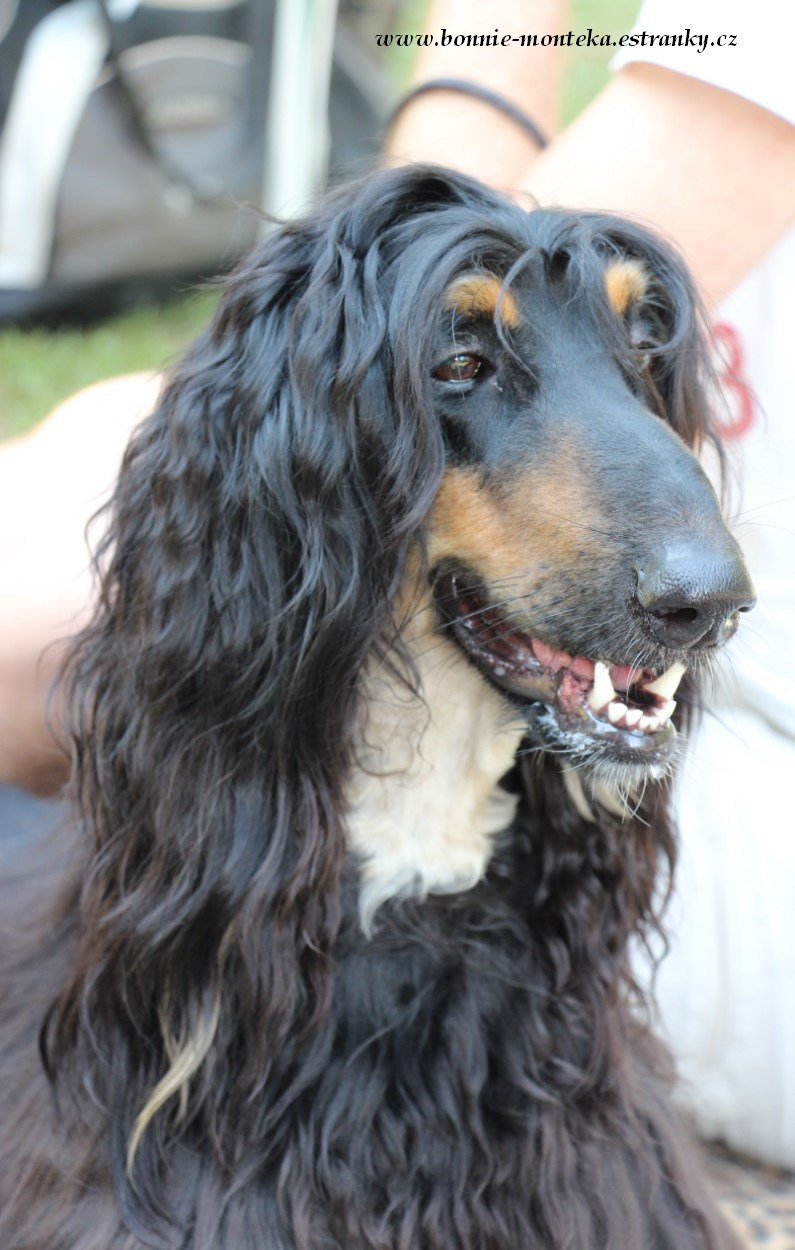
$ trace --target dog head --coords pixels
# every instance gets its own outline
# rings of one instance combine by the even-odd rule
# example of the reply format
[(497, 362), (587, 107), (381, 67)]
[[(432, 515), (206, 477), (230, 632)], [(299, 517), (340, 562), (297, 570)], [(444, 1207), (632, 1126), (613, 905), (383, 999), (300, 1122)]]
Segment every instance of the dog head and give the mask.
[(519, 255), (479, 252), (479, 269), (455, 276), (446, 289), (429, 365), (434, 405), (447, 446), (447, 464), (429, 520), (429, 562), (438, 610), (451, 636), (488, 680), (524, 711), (531, 736), (588, 771), (634, 785), (664, 775), (675, 750), (674, 697), (685, 670), (699, 668), (735, 632), (739, 614), (753, 605), (753, 591), (737, 545), (726, 529), (711, 487), (693, 452), (709, 434), (703, 363), (692, 295), (677, 261), (640, 231), (607, 218), (536, 211), (524, 220)]

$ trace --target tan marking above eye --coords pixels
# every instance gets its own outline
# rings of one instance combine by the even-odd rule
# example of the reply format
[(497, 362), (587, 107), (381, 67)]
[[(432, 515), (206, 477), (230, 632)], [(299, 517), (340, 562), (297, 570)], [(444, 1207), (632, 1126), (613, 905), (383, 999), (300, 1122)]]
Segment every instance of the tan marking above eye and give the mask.
[(620, 260), (610, 263), (605, 272), (605, 280), (608, 297), (613, 308), (619, 316), (624, 316), (632, 303), (640, 301), (646, 293), (649, 281), (649, 274), (641, 262), (636, 260)]
[(453, 282), (445, 293), (444, 306), (454, 311), (462, 317), (487, 317), (493, 320), (497, 315), (510, 329), (515, 329), (519, 323), (519, 316), (517, 304), (511, 292), (503, 289), (502, 281), (494, 274), (467, 274)]

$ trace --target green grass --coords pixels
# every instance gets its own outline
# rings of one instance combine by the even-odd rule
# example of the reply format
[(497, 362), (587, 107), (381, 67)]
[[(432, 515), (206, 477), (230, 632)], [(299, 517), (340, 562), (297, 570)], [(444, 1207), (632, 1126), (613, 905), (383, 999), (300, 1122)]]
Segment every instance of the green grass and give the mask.
[(207, 321), (217, 298), (209, 292), (180, 298), (162, 307), (143, 306), (90, 328), (30, 329), (8, 329), (0, 332), (0, 438), (22, 433), (42, 417), (61, 399), (92, 382), (124, 372), (153, 369), (165, 364), (182, 350)]
[[(609, 63), (615, 53), (612, 48), (572, 48), (568, 55), (561, 113), (564, 123), (571, 121), (601, 89), (609, 77)], [(569, 26), (576, 34), (584, 34), (589, 27), (593, 28), (594, 36), (605, 35), (616, 37), (630, 29), (640, 6), (640, 0), (570, 0), (571, 15)]]
[[(186, 345), (208, 319), (216, 297), (202, 293), (156, 308), (140, 308), (90, 329), (28, 330), (0, 330), (0, 438), (20, 434), (41, 419), (59, 400), (91, 382), (120, 373), (163, 366)], [(607, 79), (610, 49), (574, 49), (570, 50), (562, 106), (563, 118), (568, 121), (590, 101)], [(615, 35), (630, 28), (640, 0), (573, 0), (569, 26), (579, 34), (591, 26), (595, 32)], [(401, 30), (421, 29), (422, 0), (412, 0), (409, 14), (400, 19)], [(397, 82), (404, 83), (410, 69), (410, 61), (401, 56), (389, 66)]]

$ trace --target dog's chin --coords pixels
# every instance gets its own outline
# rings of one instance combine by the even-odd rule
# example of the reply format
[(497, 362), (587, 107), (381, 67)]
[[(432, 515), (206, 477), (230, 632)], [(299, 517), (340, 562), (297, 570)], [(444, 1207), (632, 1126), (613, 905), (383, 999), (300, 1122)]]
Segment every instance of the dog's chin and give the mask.
[(524, 713), (531, 744), (567, 757), (575, 766), (631, 792), (647, 781), (661, 778), (670, 771), (678, 751), (677, 732), (670, 719), (675, 706), (672, 695), (683, 670), (678, 664), (661, 676), (653, 668), (634, 669), (627, 665), (598, 663), (595, 659), (570, 655), (513, 626), (480, 589), (473, 589), (471, 576), (445, 569), (434, 578), (434, 596), (446, 631), (491, 684)]

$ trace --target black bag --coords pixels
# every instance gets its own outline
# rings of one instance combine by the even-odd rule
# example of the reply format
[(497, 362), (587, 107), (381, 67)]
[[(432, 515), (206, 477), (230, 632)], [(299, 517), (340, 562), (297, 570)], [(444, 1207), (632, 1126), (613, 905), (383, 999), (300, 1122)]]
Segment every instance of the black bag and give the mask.
[[(226, 268), (254, 242), (261, 225), (249, 206), (261, 204), (276, 0), (0, 0), (0, 323), (95, 316), (123, 308), (143, 295), (169, 292)], [(337, 24), (331, 78), (329, 117), (332, 167), (338, 168), (374, 152), (386, 97), (380, 70), (367, 59), (346, 5)]]

